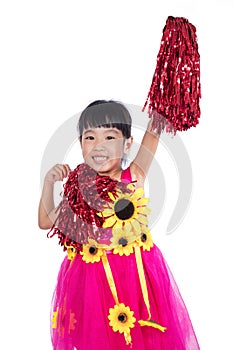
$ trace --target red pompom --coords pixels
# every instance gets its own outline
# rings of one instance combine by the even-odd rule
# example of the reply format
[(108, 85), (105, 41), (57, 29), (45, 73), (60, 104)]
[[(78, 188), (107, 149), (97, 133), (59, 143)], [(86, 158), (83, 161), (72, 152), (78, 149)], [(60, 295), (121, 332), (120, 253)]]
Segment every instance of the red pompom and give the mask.
[(196, 28), (186, 19), (182, 17), (173, 17), (169, 16), (164, 27), (160, 50), (157, 57), (157, 63), (151, 86), (143, 110), (148, 106), (148, 112), (150, 117), (152, 117), (152, 130), (156, 129), (176, 133), (177, 130), (182, 131), (198, 124), (200, 115), (199, 99), (201, 98), (200, 79), (200, 56), (198, 52), (198, 47), (196, 33)]
[(109, 198), (108, 191), (115, 195), (117, 188), (125, 192), (128, 191), (127, 184), (112, 179), (108, 176), (101, 176), (93, 169), (83, 162), (77, 166), (74, 170), (69, 173), (67, 181), (64, 186), (64, 196), (58, 207), (59, 215), (55, 223), (48, 233), (48, 237), (58, 236), (60, 245), (64, 246), (64, 250), (66, 250), (65, 243), (69, 246), (72, 245), (78, 251), (80, 250), (82, 244), (87, 244), (89, 238), (94, 240), (98, 243), (103, 240), (106, 235), (109, 235), (109, 229), (103, 228), (102, 226), (104, 219), (96, 214), (103, 210), (105, 204), (112, 200)]

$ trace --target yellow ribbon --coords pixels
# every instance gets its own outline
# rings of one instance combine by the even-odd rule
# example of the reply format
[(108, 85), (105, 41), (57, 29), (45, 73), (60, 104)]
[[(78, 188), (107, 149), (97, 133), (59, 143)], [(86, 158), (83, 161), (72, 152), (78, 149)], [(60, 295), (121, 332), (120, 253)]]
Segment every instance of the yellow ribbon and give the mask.
[(141, 287), (144, 301), (147, 308), (148, 314), (148, 320), (139, 320), (138, 323), (142, 326), (150, 326), (154, 328), (156, 328), (163, 332), (166, 330), (166, 327), (164, 327), (160, 325), (154, 321), (151, 320), (150, 304), (149, 301), (147, 286), (145, 277), (142, 259), (141, 254), (141, 250), (139, 246), (135, 246), (135, 253), (136, 261), (139, 277)]
[(166, 328), (151, 320), (145, 320), (147, 321), (141, 320), (137, 322), (141, 325), (139, 326), (150, 326), (154, 328), (158, 329), (163, 332), (165, 332)]
[(126, 343), (126, 345), (130, 345), (132, 343), (132, 339), (130, 334), (130, 330), (129, 332), (124, 332), (124, 336)]
[[(102, 260), (103, 265), (106, 275), (109, 286), (113, 296), (114, 300), (117, 305), (119, 305), (119, 301), (117, 293), (116, 287), (112, 273), (110, 265), (108, 260), (107, 255), (105, 251), (103, 251)], [(132, 341), (131, 335), (130, 334), (130, 330), (124, 332), (124, 337), (127, 345), (130, 345)]]
[[(167, 329), (164, 327), (160, 325), (151, 319), (150, 305), (149, 300), (147, 286), (144, 271), (142, 259), (141, 254), (141, 250), (139, 246), (135, 246), (135, 255), (138, 273), (141, 287), (144, 301), (147, 308), (148, 314), (148, 319), (146, 320), (139, 320), (138, 323), (142, 326), (150, 326), (154, 328), (156, 328), (163, 332)], [(109, 286), (114, 299), (116, 304), (119, 305), (119, 301), (116, 287), (111, 269), (107, 256), (106, 252), (104, 250), (101, 258)], [(126, 332), (124, 332), (124, 334), (125, 340), (127, 345), (131, 343), (132, 339), (131, 338), (130, 331)]]
[(109, 286), (116, 304), (119, 305), (119, 301), (118, 299), (116, 287), (112, 273), (111, 268), (109, 264), (107, 256), (105, 251), (103, 251), (102, 259), (103, 265), (105, 271)]
[(141, 256), (141, 251), (139, 246), (136, 246), (135, 249), (135, 253), (136, 261), (139, 277), (140, 282), (142, 290), (143, 297), (147, 308), (148, 314), (148, 319), (152, 318), (151, 317), (150, 306), (149, 300), (147, 287), (145, 277), (144, 271), (143, 264)]

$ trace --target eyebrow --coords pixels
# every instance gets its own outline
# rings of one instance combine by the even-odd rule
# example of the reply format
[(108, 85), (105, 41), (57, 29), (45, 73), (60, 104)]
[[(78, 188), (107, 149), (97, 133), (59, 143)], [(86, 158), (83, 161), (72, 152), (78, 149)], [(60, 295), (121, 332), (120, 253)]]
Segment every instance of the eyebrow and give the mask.
[[(108, 129), (103, 132), (106, 133), (112, 132), (116, 134), (117, 134), (121, 133), (116, 129), (110, 128), (106, 128)], [(95, 133), (94, 129), (87, 129), (89, 130), (85, 130), (83, 134), (85, 135), (86, 133), (91, 132)]]

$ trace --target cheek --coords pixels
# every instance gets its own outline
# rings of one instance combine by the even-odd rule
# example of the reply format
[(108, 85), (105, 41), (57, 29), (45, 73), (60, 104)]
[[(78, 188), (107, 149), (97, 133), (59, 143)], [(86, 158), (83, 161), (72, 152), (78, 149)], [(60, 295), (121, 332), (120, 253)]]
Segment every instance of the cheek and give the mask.
[(109, 147), (109, 151), (116, 156), (122, 157), (120, 156), (122, 155), (124, 150), (122, 142), (118, 141), (116, 141), (116, 143), (115, 141), (113, 145), (112, 143)]
[(119, 141), (118, 148), (119, 153), (122, 155), (124, 152), (124, 143), (121, 139), (121, 141)]
[(83, 144), (82, 147), (82, 153), (84, 157), (87, 157), (90, 153), (93, 147), (89, 144), (90, 145), (86, 144)]

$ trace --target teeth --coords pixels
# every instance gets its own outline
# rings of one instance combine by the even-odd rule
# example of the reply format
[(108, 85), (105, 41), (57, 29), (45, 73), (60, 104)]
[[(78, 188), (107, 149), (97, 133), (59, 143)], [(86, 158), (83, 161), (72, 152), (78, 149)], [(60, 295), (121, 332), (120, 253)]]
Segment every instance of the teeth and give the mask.
[(99, 161), (103, 161), (107, 160), (107, 157), (93, 157), (94, 160)]

